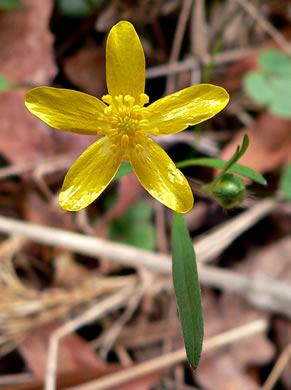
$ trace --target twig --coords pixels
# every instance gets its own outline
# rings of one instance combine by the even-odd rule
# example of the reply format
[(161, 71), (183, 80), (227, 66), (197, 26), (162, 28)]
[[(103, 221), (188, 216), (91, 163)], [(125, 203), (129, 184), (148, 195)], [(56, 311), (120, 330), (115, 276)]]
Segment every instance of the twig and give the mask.
[(44, 159), (40, 159), (33, 161), (29, 161), (16, 164), (0, 169), (0, 179), (2, 179), (14, 175), (18, 175), (29, 171), (33, 171), (39, 168), (42, 168), (50, 171), (64, 169), (69, 167), (77, 156), (77, 154), (65, 154), (57, 156), (49, 157)]
[(256, 204), (256, 205), (245, 212), (211, 230), (194, 240), (194, 246), (199, 262), (207, 262), (213, 259), (234, 241), (237, 237), (275, 209), (278, 206), (275, 200), (267, 199)]
[(27, 373), (24, 373), (22, 374), (1, 375), (0, 378), (0, 386), (11, 385), (20, 385), (25, 383), (31, 383), (35, 378), (33, 374)]
[(262, 390), (271, 390), (280, 376), (291, 358), (291, 342), (283, 351), (280, 356), (272, 370), (270, 374), (265, 383), (261, 389)]
[(94, 320), (98, 319), (106, 313), (119, 308), (123, 306), (136, 291), (136, 283), (134, 282), (98, 303), (78, 317), (68, 322), (54, 332), (50, 338), (49, 343), (47, 365), (45, 383), (45, 390), (55, 390), (58, 350), (60, 339), (71, 333), (80, 327)]
[[(14, 219), (0, 216), (0, 231), (4, 233), (17, 233), (32, 240), (43, 244), (52, 245), (97, 258), (101, 256), (107, 257), (114, 261), (127, 266), (136, 267), (143, 266), (151, 271), (166, 274), (171, 274), (171, 261), (168, 255), (157, 254), (148, 251), (94, 237), (85, 236), (77, 233), (73, 233), (65, 230), (48, 227), (21, 221)], [(260, 219), (271, 212), (277, 205), (275, 200), (266, 199), (247, 211), (227, 222), (206, 235), (195, 244), (195, 249), (197, 256), (198, 262), (207, 261), (216, 256), (231, 243), (241, 234)]]
[(248, 13), (254, 18), (264, 31), (268, 33), (273, 39), (287, 54), (291, 55), (291, 46), (289, 42), (285, 38), (263, 15), (262, 14), (251, 2), (244, 0), (236, 0), (244, 9), (247, 13)]
[(191, 26), (191, 38), (192, 54), (196, 57), (201, 58), (205, 57), (208, 53), (207, 54), (208, 41), (208, 37), (205, 18), (205, 0), (195, 0), (192, 11)]
[[(37, 242), (67, 249), (96, 258), (103, 256), (121, 264), (137, 268), (144, 267), (151, 272), (171, 275), (171, 261), (170, 256), (147, 251), (125, 245), (62, 230), (23, 222), (0, 216), (0, 231), (8, 233), (18, 233)], [(220, 269), (216, 267), (199, 265), (199, 276), (202, 284), (234, 292), (243, 296), (256, 306), (291, 316), (290, 302), (291, 298), (290, 284), (265, 277), (257, 278), (245, 276), (237, 272)], [(239, 235), (253, 224), (273, 210), (277, 204), (275, 200), (266, 200), (259, 203), (249, 210), (231, 221), (224, 224), (195, 245), (198, 261), (211, 259), (215, 257)]]
[(168, 251), (167, 238), (166, 233), (165, 212), (165, 208), (159, 202), (155, 202), (156, 220), (156, 232), (158, 251), (161, 253), (167, 253)]
[[(199, 65), (196, 59), (190, 57), (182, 61), (173, 62), (172, 64), (159, 65), (154, 67), (148, 68), (146, 74), (147, 79), (150, 79), (160, 77), (167, 75), (174, 74), (196, 69), (199, 69)], [(228, 63), (235, 62), (242, 59), (251, 54), (257, 50), (254, 46), (251, 48), (242, 48), (230, 50), (217, 54), (214, 60), (214, 65), (220, 65)], [(207, 65), (210, 61), (210, 57), (208, 54), (201, 58), (203, 65)]]
[[(171, 68), (172, 64), (175, 63), (178, 59), (186, 27), (192, 5), (192, 0), (184, 0), (182, 9), (179, 16), (173, 44), (172, 49), (169, 60), (169, 67)], [(165, 95), (169, 95), (175, 91), (175, 77), (173, 74), (169, 74), (168, 76)]]
[[(185, 348), (183, 348), (178, 350), (140, 364), (110, 375), (103, 378), (92, 381), (82, 385), (69, 388), (68, 390), (105, 390), (128, 382), (140, 377), (146, 376), (155, 372), (164, 370), (171, 366), (182, 362), (186, 360)], [(265, 319), (260, 319), (244, 325), (237, 327), (205, 340), (203, 347), (203, 352), (205, 352), (218, 347), (227, 345), (244, 338), (259, 333), (264, 332), (267, 328), (268, 324)]]

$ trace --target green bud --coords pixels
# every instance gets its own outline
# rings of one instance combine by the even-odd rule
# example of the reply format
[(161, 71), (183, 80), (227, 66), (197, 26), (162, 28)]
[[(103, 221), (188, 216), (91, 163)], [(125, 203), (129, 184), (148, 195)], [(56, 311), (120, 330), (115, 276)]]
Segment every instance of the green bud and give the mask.
[(235, 207), (241, 204), (245, 200), (246, 194), (246, 190), (244, 182), (240, 177), (228, 173), (223, 176), (220, 182), (216, 185), (214, 191), (213, 189), (212, 194), (223, 208), (228, 209)]

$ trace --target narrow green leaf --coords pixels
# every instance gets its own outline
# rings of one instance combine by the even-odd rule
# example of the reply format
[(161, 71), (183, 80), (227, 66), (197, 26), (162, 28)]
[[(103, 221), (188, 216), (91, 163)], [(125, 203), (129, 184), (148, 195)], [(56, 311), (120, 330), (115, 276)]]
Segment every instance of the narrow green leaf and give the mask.
[(237, 146), (236, 152), (234, 154), (223, 169), (225, 172), (233, 166), (243, 155), (246, 151), (248, 147), (249, 143), (249, 138), (247, 134), (244, 134), (243, 142), (241, 147)]
[(223, 40), (221, 39), (219, 39), (217, 43), (215, 45), (211, 53), (209, 62), (206, 66), (203, 71), (201, 83), (209, 83), (213, 74), (214, 64), (215, 66), (215, 60), (218, 53), (222, 50), (223, 44)]
[(285, 199), (291, 201), (291, 163), (289, 163), (283, 170), (280, 180), (279, 187)]
[[(213, 168), (224, 169), (227, 162), (216, 158), (195, 158), (186, 160), (176, 163), (177, 168), (183, 168), (193, 166), (203, 166)], [(246, 166), (239, 164), (235, 164), (228, 170), (231, 172), (250, 179), (260, 184), (264, 185), (268, 184), (266, 180), (263, 176), (252, 169)]]
[(202, 348), (203, 336), (203, 318), (201, 294), (197, 270), (195, 254), (188, 230), (185, 224), (182, 214), (174, 213), (172, 229), (172, 245), (173, 253), (172, 264), (173, 280), (182, 327), (187, 357), (191, 366), (195, 369), (199, 362)]
[(131, 169), (131, 164), (128, 162), (123, 162), (113, 180), (114, 182), (123, 176), (124, 176), (128, 174), (133, 172), (132, 167)]

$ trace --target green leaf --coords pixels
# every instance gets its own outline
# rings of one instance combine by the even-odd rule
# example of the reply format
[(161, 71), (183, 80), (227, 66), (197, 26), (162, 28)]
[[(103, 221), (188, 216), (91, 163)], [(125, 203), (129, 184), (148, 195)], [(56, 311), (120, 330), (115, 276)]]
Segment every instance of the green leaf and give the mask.
[(259, 57), (260, 72), (249, 72), (245, 78), (244, 83), (246, 91), (254, 100), (267, 106), (274, 115), (287, 119), (291, 118), (291, 60), (289, 56), (275, 50), (270, 50), (262, 53)]
[(20, 0), (0, 0), (0, 10), (16, 10), (23, 9), (24, 7), (24, 6)]
[(259, 65), (263, 72), (267, 73), (268, 75), (272, 75), (281, 78), (289, 78), (291, 73), (291, 61), (289, 56), (276, 50), (267, 50), (262, 53), (259, 57)]
[(148, 220), (151, 218), (152, 212), (152, 208), (149, 203), (146, 199), (141, 199), (132, 207), (128, 209), (128, 214), (132, 219), (139, 220)]
[(90, 15), (103, 4), (103, 0), (57, 0), (58, 6), (60, 11), (65, 15), (70, 17), (81, 18), (86, 17)]
[(12, 88), (12, 84), (3, 76), (0, 73), (0, 91), (8, 90), (8, 89)]
[(283, 170), (280, 180), (279, 185), (280, 190), (282, 193), (285, 199), (291, 201), (291, 163), (290, 163), (286, 165), (286, 166)]
[(172, 239), (173, 257), (172, 262), (173, 280), (182, 327), (187, 356), (190, 364), (195, 369), (199, 362), (202, 348), (203, 336), (203, 317), (201, 295), (198, 277), (195, 254), (188, 230), (185, 224), (182, 214), (174, 213), (172, 229)]
[(248, 95), (253, 99), (259, 103), (265, 104), (269, 104), (273, 101), (274, 97), (273, 91), (267, 80), (261, 73), (257, 72), (249, 72), (244, 79), (244, 87)]
[(131, 169), (131, 164), (128, 162), (123, 162), (113, 180), (114, 182), (123, 176), (124, 176), (128, 174), (133, 172), (132, 167)]
[[(270, 82), (272, 88), (274, 96), (270, 109), (276, 115), (283, 118), (291, 118), (291, 80), (279, 79), (275, 79)], [(290, 71), (289, 78), (291, 77), (291, 73)]]
[(155, 232), (153, 227), (151, 223), (142, 221), (137, 224), (131, 224), (131, 227), (128, 232), (128, 237), (126, 243), (133, 246), (143, 249), (148, 250), (153, 250), (155, 246)]
[[(224, 169), (227, 163), (228, 162), (215, 158), (196, 158), (192, 159), (186, 160), (176, 163), (177, 168), (181, 168), (193, 166), (203, 166), (213, 168)], [(235, 164), (228, 170), (231, 172), (250, 179), (260, 184), (264, 185), (268, 184), (267, 183), (266, 179), (260, 174), (248, 167), (240, 164)]]
[(249, 138), (247, 134), (245, 134), (243, 140), (242, 146), (241, 147), (238, 145), (233, 155), (226, 163), (224, 167), (218, 176), (212, 181), (201, 188), (202, 191), (209, 194), (212, 194), (214, 190), (217, 185), (223, 178), (226, 172), (240, 159), (247, 149), (249, 144)]
[(150, 221), (150, 219), (152, 212), (152, 208), (146, 200), (142, 199), (131, 207), (120, 217), (112, 222), (110, 226), (110, 240), (116, 241), (144, 249), (151, 250), (155, 249), (156, 239), (155, 229)]
[(237, 146), (237, 148), (235, 152), (223, 169), (223, 170), (219, 176), (223, 176), (223, 174), (235, 164), (243, 155), (246, 151), (248, 147), (249, 143), (249, 138), (247, 134), (244, 134), (243, 142), (241, 147), (239, 146)]

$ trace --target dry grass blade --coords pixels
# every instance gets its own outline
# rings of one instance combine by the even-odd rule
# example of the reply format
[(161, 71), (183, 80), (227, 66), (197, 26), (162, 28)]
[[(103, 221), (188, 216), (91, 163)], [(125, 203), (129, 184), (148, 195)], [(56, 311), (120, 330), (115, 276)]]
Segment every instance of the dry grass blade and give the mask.
[(59, 341), (65, 336), (71, 333), (80, 327), (94, 320), (96, 320), (103, 316), (110, 311), (115, 310), (125, 305), (132, 295), (135, 294), (137, 289), (136, 282), (130, 283), (122, 289), (118, 290), (117, 293), (111, 295), (99, 302), (88, 310), (86, 311), (78, 317), (66, 323), (66, 324), (55, 331), (50, 338), (49, 345), (45, 386), (45, 390), (55, 390), (57, 361)]
[(262, 390), (271, 390), (280, 376), (286, 366), (291, 358), (291, 344), (289, 344), (281, 354), (275, 365), (272, 370), (267, 380), (261, 389)]
[[(192, 4), (192, 0), (184, 0), (182, 9), (178, 21), (176, 30), (172, 49), (169, 61), (169, 67), (178, 60), (179, 55), (182, 44), (186, 26), (189, 17)], [(173, 74), (169, 74), (168, 76), (165, 95), (169, 95), (175, 91), (175, 77)]]
[[(67, 390), (106, 390), (111, 388), (128, 382), (151, 373), (165, 369), (175, 364), (182, 362), (186, 360), (186, 356), (184, 348), (181, 349), (148, 361), (121, 371), (104, 378), (93, 381), (83, 385), (71, 387)], [(203, 347), (203, 351), (205, 352), (212, 349), (232, 343), (236, 341), (254, 334), (266, 331), (268, 325), (266, 320), (260, 319), (227, 331), (205, 340)]]
[[(105, 256), (118, 263), (139, 269), (143, 267), (154, 273), (171, 275), (171, 265), (170, 256), (159, 254), (112, 242), (105, 240), (66, 231), (18, 221), (0, 216), (0, 231), (8, 233), (17, 233), (37, 242), (67, 249), (93, 257)], [(210, 266), (199, 265), (199, 275), (202, 284), (241, 294), (253, 304), (259, 307), (291, 316), (290, 307), (290, 287), (288, 283), (268, 278), (253, 279), (237, 272), (225, 270)], [(226, 224), (216, 230), (213, 234), (209, 234), (206, 240), (202, 241), (203, 245), (196, 244), (196, 250), (198, 262), (203, 255), (205, 260), (216, 256), (233, 241), (236, 237), (274, 209), (277, 204), (275, 200), (266, 200), (259, 203), (253, 208), (235, 218), (232, 224)], [(29, 306), (29, 310), (36, 309)], [(38, 300), (35, 304), (39, 306)], [(234, 229), (237, 223), (238, 228)], [(214, 239), (216, 240), (213, 246)]]
[(254, 18), (261, 27), (263, 29), (270, 35), (273, 39), (287, 54), (291, 55), (291, 46), (290, 44), (280, 32), (271, 24), (253, 4), (249, 1), (245, 0), (236, 0), (244, 9), (247, 12)]

